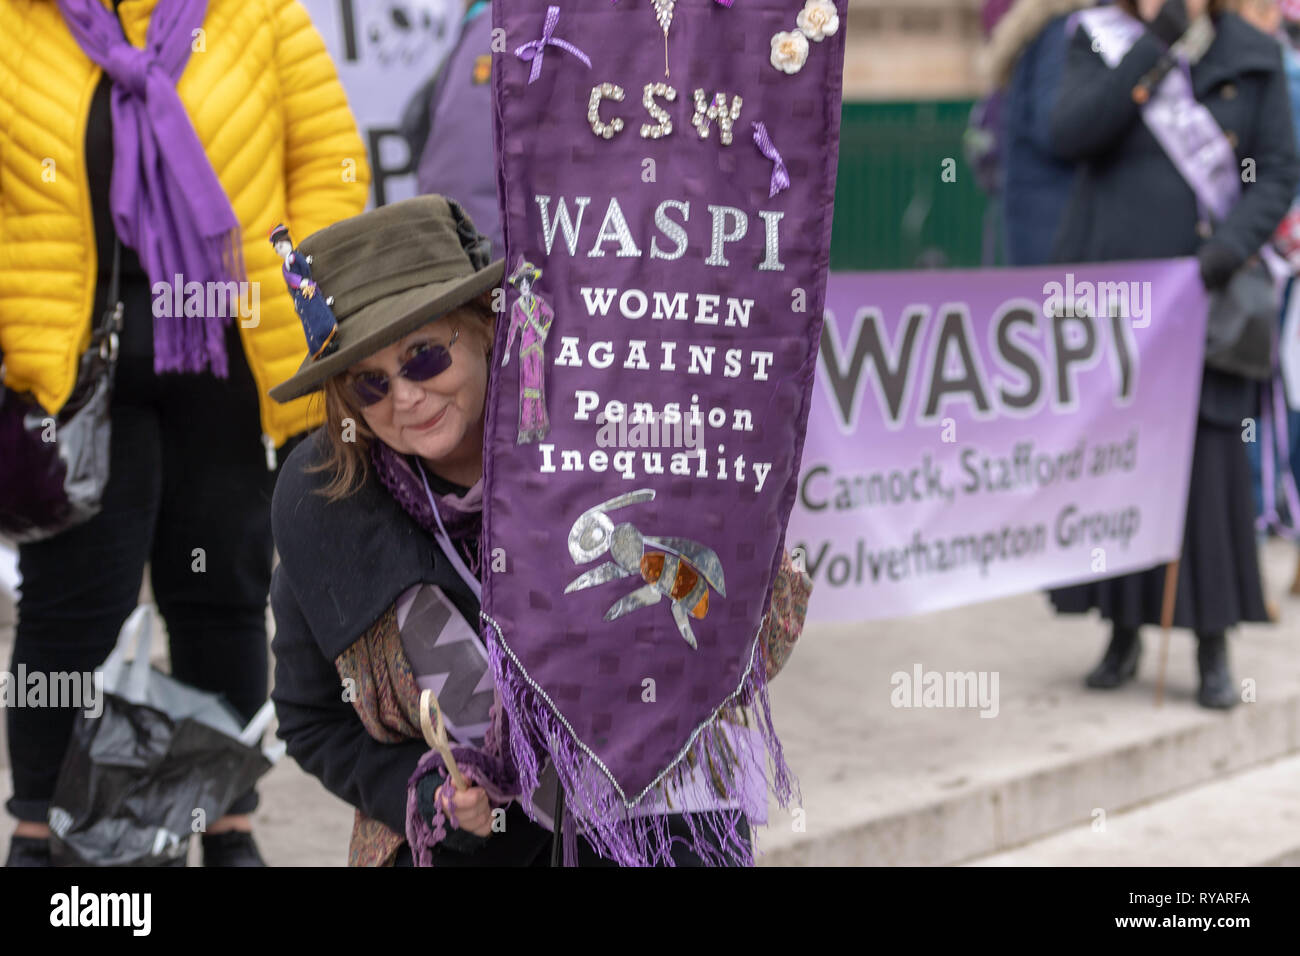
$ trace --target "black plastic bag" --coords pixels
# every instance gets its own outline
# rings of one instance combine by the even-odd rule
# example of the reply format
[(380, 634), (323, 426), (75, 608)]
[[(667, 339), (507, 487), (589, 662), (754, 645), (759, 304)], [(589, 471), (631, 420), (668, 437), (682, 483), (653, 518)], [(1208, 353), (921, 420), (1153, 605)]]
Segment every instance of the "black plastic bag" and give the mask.
[[(119, 644), (101, 669), (102, 712), (93, 717), (78, 713), (53, 797), (49, 816), (52, 856), (57, 865), (106, 866), (184, 865), (191, 835), (217, 819), (272, 766), (271, 758), (256, 746), (273, 712), (269, 702), (246, 728), (220, 696), (197, 690), (149, 666), (148, 646), (152, 629), (151, 609), (142, 606), (125, 624)], [(124, 648), (133, 634), (137, 636), (135, 661), (127, 669)]]

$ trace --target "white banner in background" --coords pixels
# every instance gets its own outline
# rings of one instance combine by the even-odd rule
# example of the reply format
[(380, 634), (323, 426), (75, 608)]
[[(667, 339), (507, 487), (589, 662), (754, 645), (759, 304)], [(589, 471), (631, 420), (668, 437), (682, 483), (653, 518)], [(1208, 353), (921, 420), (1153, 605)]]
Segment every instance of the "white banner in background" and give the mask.
[(808, 620), (865, 620), (908, 616), (1046, 588), (1100, 579), (1165, 563), (1180, 551), (1196, 422), (1207, 305), (1194, 258), (974, 271), (832, 273), (827, 286), (826, 313), (798, 492), (785, 545), (814, 579)]
[(394, 202), (416, 195), (415, 174), (408, 145), (398, 131), (401, 114), (412, 94), (432, 76), (456, 37), (465, 8), (462, 0), (302, 0), (327, 46), (343, 84), (366, 146), (373, 177), (370, 206)]

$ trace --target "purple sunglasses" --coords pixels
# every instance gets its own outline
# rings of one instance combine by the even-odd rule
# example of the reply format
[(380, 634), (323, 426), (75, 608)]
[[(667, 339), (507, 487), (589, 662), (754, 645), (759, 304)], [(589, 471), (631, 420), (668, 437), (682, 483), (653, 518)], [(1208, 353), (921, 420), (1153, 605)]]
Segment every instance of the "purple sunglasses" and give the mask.
[[(424, 382), (444, 372), (453, 363), (449, 349), (458, 339), (459, 329), (455, 329), (450, 341), (446, 346), (420, 341), (413, 346), (414, 354), (402, 364), (398, 372), (400, 376), (415, 382)], [(363, 407), (374, 405), (388, 396), (390, 389), (390, 376), (378, 371), (367, 371), (350, 377), (352, 392)]]

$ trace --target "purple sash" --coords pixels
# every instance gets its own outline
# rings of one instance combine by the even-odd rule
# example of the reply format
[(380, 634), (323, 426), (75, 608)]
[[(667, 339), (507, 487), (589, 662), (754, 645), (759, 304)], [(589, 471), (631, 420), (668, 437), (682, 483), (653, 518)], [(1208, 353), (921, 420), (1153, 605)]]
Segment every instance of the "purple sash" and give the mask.
[[(1240, 196), (1240, 172), (1234, 149), (1208, 108), (1195, 99), (1188, 64), (1180, 59), (1176, 69), (1171, 70), (1157, 86), (1142, 110), (1143, 121), (1196, 196), (1199, 204), (1218, 222), (1225, 218)], [(1094, 41), (1094, 47), (1109, 67), (1114, 68), (1132, 48), (1145, 29), (1143, 24), (1118, 7), (1104, 7), (1082, 11), (1076, 15)]]

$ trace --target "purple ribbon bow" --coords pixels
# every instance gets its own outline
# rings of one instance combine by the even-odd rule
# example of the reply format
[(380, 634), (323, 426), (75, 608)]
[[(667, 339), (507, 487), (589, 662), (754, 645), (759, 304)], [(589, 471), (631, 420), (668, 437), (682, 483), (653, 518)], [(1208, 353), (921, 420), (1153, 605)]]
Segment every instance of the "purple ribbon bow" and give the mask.
[(753, 121), (753, 140), (764, 156), (774, 163), (770, 184), (769, 199), (775, 196), (781, 191), (790, 187), (791, 181), (787, 168), (779, 152), (772, 142), (764, 123), (760, 121)]
[(515, 55), (522, 59), (533, 61), (528, 83), (531, 84), (539, 78), (546, 45), (553, 45), (577, 57), (590, 69), (591, 63), (587, 55), (574, 45), (562, 39), (556, 38), (552, 35), (557, 23), (560, 10), (559, 6), (550, 6), (547, 10), (542, 37), (516, 48)]

